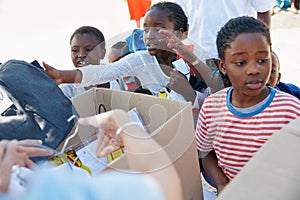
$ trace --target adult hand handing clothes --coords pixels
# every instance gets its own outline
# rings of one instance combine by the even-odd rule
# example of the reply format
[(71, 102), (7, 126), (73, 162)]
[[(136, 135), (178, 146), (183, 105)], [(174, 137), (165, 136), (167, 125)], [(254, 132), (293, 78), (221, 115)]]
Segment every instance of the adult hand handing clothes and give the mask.
[[(143, 173), (147, 172), (155, 178), (161, 185), (166, 199), (182, 199), (182, 190), (180, 180), (175, 168), (171, 163), (170, 159), (165, 151), (156, 141), (151, 138), (151, 136), (138, 126), (133, 123), (128, 114), (128, 113), (122, 110), (114, 110), (94, 116), (78, 119), (78, 123), (82, 125), (90, 125), (100, 129), (100, 134), (105, 136), (99, 137), (97, 149), (97, 156), (104, 156), (112, 150), (116, 149), (121, 142), (125, 145), (124, 149), (131, 172), (132, 171)], [(163, 163), (158, 162), (157, 158), (160, 160), (165, 162)], [(117, 131), (120, 134), (116, 134)], [(167, 166), (166, 163), (170, 163)]]

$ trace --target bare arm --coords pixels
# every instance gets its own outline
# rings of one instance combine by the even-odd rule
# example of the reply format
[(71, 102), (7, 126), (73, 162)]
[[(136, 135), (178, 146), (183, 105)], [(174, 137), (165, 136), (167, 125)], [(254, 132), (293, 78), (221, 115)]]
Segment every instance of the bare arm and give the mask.
[(209, 177), (213, 180), (215, 184), (217, 189), (217, 193), (219, 194), (227, 184), (229, 181), (227, 177), (225, 175), (222, 170), (218, 165), (217, 162), (217, 158), (214, 151), (210, 151), (203, 159), (202, 157), (202, 164), (204, 169), (207, 173)]
[(132, 170), (143, 172), (151, 172), (150, 174), (160, 183), (165, 195), (165, 199), (182, 199), (181, 183), (175, 167), (172, 165), (162, 165), (156, 160), (162, 160), (169, 163), (171, 162), (167, 154), (161, 146), (139, 127), (134, 125), (124, 128), (116, 139), (116, 132), (120, 127), (129, 122), (132, 122), (129, 116), (124, 110), (114, 110), (98, 115), (79, 119), (78, 123), (82, 125), (90, 125), (100, 129), (101, 135), (99, 138), (97, 150), (97, 156), (100, 157), (106, 156), (110, 152), (118, 148), (121, 142), (125, 145), (125, 151), (128, 162)]
[(262, 12), (258, 12), (257, 14), (257, 18), (264, 22), (268, 27), (270, 30), (271, 24), (271, 11), (269, 10), (270, 11)]
[(56, 83), (58, 85), (62, 83), (80, 83), (82, 79), (82, 74), (80, 70), (58, 70), (49, 65), (44, 62), (43, 61), (43, 65), (48, 76), (52, 78)]
[(196, 94), (189, 82), (184, 75), (177, 71), (178, 70), (173, 69), (170, 73), (170, 89), (171, 89), (180, 94), (188, 101), (192, 102), (192, 104), (194, 103), (196, 96)]
[(170, 31), (166, 30), (160, 30), (160, 33), (166, 36), (166, 38), (162, 39), (160, 39), (160, 42), (164, 42), (167, 43), (167, 47), (171, 49), (183, 57), (183, 58), (189, 65), (193, 70), (198, 77), (204, 81), (207, 85), (215, 90), (215, 89), (218, 85), (218, 80), (214, 75), (212, 69), (204, 63), (199, 59), (198, 59), (196, 55), (183, 44), (179, 38), (174, 35), (175, 34)]

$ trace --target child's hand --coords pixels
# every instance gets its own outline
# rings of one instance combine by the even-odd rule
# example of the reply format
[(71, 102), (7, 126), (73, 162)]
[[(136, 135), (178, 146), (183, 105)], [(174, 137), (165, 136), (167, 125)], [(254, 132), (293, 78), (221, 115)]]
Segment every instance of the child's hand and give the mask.
[(171, 49), (177, 54), (181, 55), (185, 60), (188, 58), (186, 58), (189, 54), (193, 54), (192, 53), (188, 48), (181, 40), (181, 39), (176, 36), (171, 30), (162, 29), (158, 32), (161, 34), (165, 35), (166, 37), (162, 39), (159, 40), (159, 42), (163, 42), (167, 44), (167, 47)]
[(183, 74), (179, 72), (175, 69), (173, 69), (170, 73), (170, 89), (180, 94), (188, 101), (194, 102), (196, 95), (193, 89), (187, 79)]
[(47, 64), (44, 62), (42, 62), (43, 65), (45, 69), (45, 71), (49, 77), (51, 77), (56, 83), (58, 85), (62, 83), (63, 83), (62, 77), (60, 71)]

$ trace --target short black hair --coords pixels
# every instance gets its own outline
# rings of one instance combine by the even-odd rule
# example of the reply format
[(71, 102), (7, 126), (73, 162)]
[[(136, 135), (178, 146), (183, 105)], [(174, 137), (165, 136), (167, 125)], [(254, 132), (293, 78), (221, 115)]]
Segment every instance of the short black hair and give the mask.
[(228, 21), (220, 30), (218, 33), (216, 43), (217, 45), (218, 55), (220, 59), (224, 60), (224, 53), (227, 48), (230, 47), (231, 42), (239, 35), (243, 33), (260, 33), (264, 36), (265, 36), (271, 48), (271, 39), (269, 29), (262, 21), (248, 16), (243, 16), (241, 17), (233, 18)]
[(80, 27), (74, 31), (70, 38), (70, 45), (73, 39), (76, 34), (79, 34), (84, 35), (82, 34), (87, 34), (95, 36), (99, 43), (98, 44), (102, 43), (101, 44), (101, 47), (105, 48), (105, 39), (103, 33), (98, 29), (94, 27), (90, 26), (84, 26)]
[(113, 47), (110, 48), (119, 49), (121, 50), (121, 54), (120, 57), (123, 57), (129, 54), (130, 52), (129, 53), (129, 48), (127, 42), (123, 41), (120, 41), (118, 42), (111, 46)]
[(182, 28), (185, 33), (188, 29), (188, 19), (180, 5), (176, 4), (178, 3), (168, 2), (160, 2), (153, 5), (153, 6), (149, 8), (147, 12), (151, 10), (157, 9), (170, 12), (169, 21), (174, 22), (175, 28), (174, 26), (174, 30), (178, 30)]

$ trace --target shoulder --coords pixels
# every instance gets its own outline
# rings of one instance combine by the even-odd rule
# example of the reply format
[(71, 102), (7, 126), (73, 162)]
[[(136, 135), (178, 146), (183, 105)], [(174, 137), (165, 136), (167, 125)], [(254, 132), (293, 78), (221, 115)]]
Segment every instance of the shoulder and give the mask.
[(285, 109), (290, 109), (297, 112), (300, 112), (300, 100), (294, 96), (285, 92), (279, 90), (275, 90), (276, 92), (274, 97), (272, 101), (273, 105), (276, 105), (276, 107), (281, 107)]
[(225, 88), (217, 92), (212, 94), (205, 98), (205, 99), (202, 106), (205, 110), (205, 108), (210, 108), (212, 105), (214, 108), (217, 104), (217, 107), (221, 107), (225, 105), (226, 105), (226, 101), (228, 92), (230, 88)]

